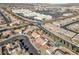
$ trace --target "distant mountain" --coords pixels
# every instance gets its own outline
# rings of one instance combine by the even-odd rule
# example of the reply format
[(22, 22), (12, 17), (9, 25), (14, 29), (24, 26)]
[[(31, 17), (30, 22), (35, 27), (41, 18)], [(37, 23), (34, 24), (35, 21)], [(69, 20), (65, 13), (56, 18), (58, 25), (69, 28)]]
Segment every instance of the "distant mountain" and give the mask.
[(54, 4), (50, 3), (52, 4), (48, 3), (0, 3), (0, 6), (40, 6), (38, 5), (43, 6), (49, 6), (53, 7), (53, 6), (66, 7), (70, 7), (75, 6), (79, 7), (79, 3), (73, 3), (61, 4)]

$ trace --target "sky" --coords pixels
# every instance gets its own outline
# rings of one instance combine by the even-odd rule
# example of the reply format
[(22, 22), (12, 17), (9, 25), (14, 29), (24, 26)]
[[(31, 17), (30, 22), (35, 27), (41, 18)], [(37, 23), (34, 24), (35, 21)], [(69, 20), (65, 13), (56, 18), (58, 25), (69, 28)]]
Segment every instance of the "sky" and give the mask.
[(63, 3), (61, 4), (68, 3), (79, 3), (79, 0), (0, 0), (0, 3), (51, 3), (56, 4), (60, 4)]

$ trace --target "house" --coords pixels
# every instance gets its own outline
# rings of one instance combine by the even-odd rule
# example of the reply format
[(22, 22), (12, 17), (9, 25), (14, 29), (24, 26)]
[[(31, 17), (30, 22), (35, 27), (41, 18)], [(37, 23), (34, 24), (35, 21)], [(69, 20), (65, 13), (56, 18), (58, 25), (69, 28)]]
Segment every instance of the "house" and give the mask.
[(35, 39), (41, 36), (35, 32), (33, 32), (32, 35), (32, 37), (36, 38)]

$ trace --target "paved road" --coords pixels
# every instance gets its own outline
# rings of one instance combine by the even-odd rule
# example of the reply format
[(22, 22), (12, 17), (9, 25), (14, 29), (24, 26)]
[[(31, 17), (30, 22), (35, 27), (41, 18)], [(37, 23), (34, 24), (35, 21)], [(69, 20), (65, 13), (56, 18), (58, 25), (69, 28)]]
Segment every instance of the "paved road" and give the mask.
[(73, 22), (63, 26), (60, 27), (70, 31), (75, 33), (78, 34), (79, 34), (79, 33), (69, 29), (66, 27), (73, 24), (79, 22), (79, 20), (74, 22)]
[(12, 35), (12, 36), (6, 39), (1, 39), (4, 41), (0, 41), (0, 45), (2, 46), (2, 45), (13, 41), (17, 39), (14, 38), (17, 38), (19, 40), (23, 39), (25, 41), (23, 41), (26, 46), (30, 48), (29, 49), (28, 52), (33, 53), (35, 55), (39, 55), (38, 51), (37, 51), (33, 45), (31, 43), (29, 39), (26, 35), (22, 34), (15, 34), (17, 35)]
[(11, 21), (4, 13), (0, 12), (4, 19), (7, 23), (10, 23)]
[[(79, 46), (74, 43), (70, 41), (68, 41), (64, 39), (62, 39), (75, 47), (79, 48)], [(54, 35), (54, 34), (49, 31), (42, 26), (40, 25), (37, 26), (39, 27), (43, 30), (49, 33)], [(55, 36), (56, 36), (57, 35), (55, 35)]]

